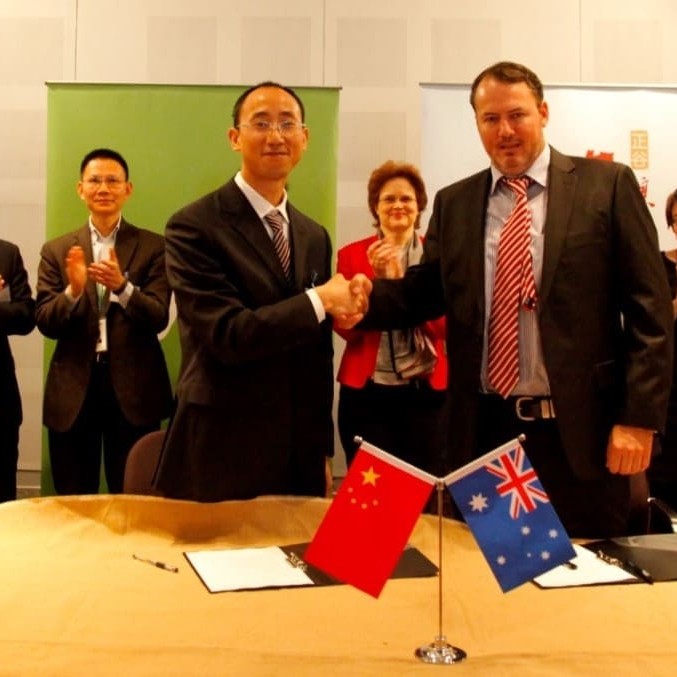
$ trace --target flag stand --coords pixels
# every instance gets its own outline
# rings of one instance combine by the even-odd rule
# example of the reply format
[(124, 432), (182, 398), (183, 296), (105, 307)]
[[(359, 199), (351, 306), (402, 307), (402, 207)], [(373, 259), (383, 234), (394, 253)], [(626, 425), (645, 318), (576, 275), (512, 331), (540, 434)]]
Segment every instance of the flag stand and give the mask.
[(439, 618), (438, 633), (433, 642), (416, 649), (415, 655), (421, 662), (433, 664), (452, 664), (460, 662), (465, 659), (467, 655), (465, 651), (448, 643), (442, 629), (443, 621), (443, 582), (442, 539), (443, 497), (444, 482), (439, 481), (436, 483), (437, 495), (438, 525), (438, 602)]

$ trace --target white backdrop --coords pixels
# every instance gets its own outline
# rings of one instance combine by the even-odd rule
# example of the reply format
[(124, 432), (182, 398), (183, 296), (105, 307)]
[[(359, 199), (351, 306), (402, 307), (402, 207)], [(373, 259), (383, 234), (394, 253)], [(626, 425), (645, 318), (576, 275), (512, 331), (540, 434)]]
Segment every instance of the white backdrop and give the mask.
[[(657, 227), (661, 249), (672, 249), (677, 244), (665, 221), (664, 210), (667, 195), (677, 188), (677, 168), (673, 171), (672, 164), (677, 162), (677, 145), (673, 128), (677, 123), (677, 89), (665, 87), (568, 86), (545, 86), (545, 99), (549, 105), (550, 119), (546, 131), (546, 140), (564, 154), (584, 156), (589, 152), (612, 154), (614, 160), (630, 165), (641, 184), (646, 185), (647, 203)], [(431, 197), (442, 187), (488, 166), (489, 162), (479, 139), (469, 98), (470, 85), (422, 84), (421, 170)]]

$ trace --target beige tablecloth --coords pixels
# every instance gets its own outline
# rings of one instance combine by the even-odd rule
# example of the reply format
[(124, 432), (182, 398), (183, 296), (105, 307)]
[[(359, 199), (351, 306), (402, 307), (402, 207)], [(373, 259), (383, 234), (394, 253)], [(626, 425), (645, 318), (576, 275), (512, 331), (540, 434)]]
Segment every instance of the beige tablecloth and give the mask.
[[(378, 601), (348, 586), (210, 594), (182, 556), (185, 550), (279, 544), (309, 541), (329, 503), (321, 499), (277, 498), (206, 504), (133, 496), (91, 496), (29, 499), (0, 505), (0, 675), (125, 675), (428, 675), (442, 671), (460, 675), (673, 675), (677, 669), (677, 584), (603, 586), (591, 588), (543, 590), (530, 583), (503, 595), (465, 526), (444, 520), (443, 627), (449, 641), (467, 651), (467, 661), (451, 666), (429, 666), (416, 661), (413, 650), (434, 640), (438, 630), (438, 582), (436, 578), (390, 580)], [(420, 519), (410, 541), (437, 563), (437, 519), (426, 515)], [(179, 566), (177, 575), (132, 559), (132, 552)]]

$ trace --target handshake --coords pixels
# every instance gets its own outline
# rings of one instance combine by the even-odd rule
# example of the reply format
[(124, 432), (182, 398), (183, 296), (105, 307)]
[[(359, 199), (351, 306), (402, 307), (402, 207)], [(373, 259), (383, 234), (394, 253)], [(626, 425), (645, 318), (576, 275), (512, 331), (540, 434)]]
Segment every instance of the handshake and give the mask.
[(333, 316), (335, 325), (343, 329), (351, 329), (363, 318), (368, 309), (369, 296), (372, 290), (372, 281), (360, 272), (348, 281), (341, 273), (335, 275), (323, 285), (318, 285), (315, 289), (327, 313)]

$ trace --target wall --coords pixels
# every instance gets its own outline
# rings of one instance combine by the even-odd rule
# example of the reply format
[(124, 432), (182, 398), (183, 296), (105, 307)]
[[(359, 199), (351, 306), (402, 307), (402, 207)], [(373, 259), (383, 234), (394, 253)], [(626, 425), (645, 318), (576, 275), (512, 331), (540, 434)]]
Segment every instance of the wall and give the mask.
[[(673, 49), (672, 31), (677, 22), (677, 4), (672, 0), (537, 0), (507, 3), (502, 0), (420, 0), (415, 3), (406, 0), (179, 0), (0, 0), (0, 237), (15, 241), (21, 248), (34, 286), (45, 225), (46, 80), (119, 82), (248, 84), (270, 78), (292, 85), (341, 85), (337, 233), (337, 247), (368, 232), (371, 220), (365, 206), (367, 177), (374, 166), (389, 158), (419, 162), (420, 99), (419, 82), (470, 82), (483, 67), (502, 58), (526, 62), (548, 83), (674, 83), (677, 79), (677, 51)], [(42, 338), (38, 332), (12, 340), (26, 413), (21, 440), (20, 483), (31, 483), (40, 463), (42, 370)], [(76, 185), (77, 167), (64, 167)], [(474, 129), (461, 129), (458, 134), (474, 134)], [(224, 111), (224, 132), (228, 125), (228, 111)], [(585, 124), (584, 110), (580, 120), (571, 124)]]

